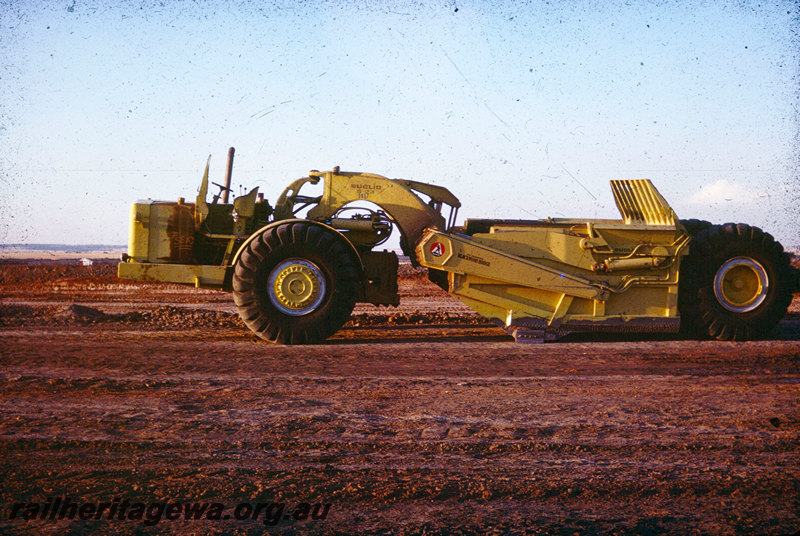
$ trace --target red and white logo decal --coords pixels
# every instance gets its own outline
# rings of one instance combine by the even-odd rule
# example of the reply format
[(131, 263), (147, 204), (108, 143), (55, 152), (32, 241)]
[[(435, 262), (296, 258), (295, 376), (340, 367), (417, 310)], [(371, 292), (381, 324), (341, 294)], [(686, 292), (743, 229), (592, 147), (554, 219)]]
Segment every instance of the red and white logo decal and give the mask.
[(439, 257), (443, 255), (444, 251), (444, 247), (442, 243), (438, 242), (436, 242), (431, 246), (430, 250), (431, 254), (435, 257)]

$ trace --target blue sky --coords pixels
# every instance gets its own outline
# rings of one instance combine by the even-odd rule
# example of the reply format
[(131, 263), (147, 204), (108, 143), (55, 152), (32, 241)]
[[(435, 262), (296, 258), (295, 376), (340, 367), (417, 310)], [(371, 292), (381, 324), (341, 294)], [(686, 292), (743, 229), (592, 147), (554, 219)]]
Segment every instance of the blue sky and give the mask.
[(455, 0), (436, 2), (41, 2), (0, 0), (0, 243), (126, 243), (129, 205), (137, 199), (193, 199), (207, 156), (212, 153), (212, 179), (222, 179), (227, 147), (235, 146), (234, 188), (258, 186), (272, 202), (287, 183), (313, 169), (343, 168), (431, 182), (450, 188), (464, 202), (460, 217), (618, 217), (607, 182), (614, 178), (650, 178), (682, 218), (741, 221), (761, 226), (788, 246), (800, 246), (799, 97), (800, 66), (799, 9), (796, 2), (471, 2)]

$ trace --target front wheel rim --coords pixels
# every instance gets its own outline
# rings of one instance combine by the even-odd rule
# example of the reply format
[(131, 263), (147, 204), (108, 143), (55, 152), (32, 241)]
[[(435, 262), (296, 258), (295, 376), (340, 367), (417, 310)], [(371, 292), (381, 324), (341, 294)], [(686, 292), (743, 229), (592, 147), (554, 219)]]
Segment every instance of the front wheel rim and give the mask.
[(738, 313), (743, 313), (752, 311), (759, 307), (765, 300), (769, 287), (769, 281), (766, 271), (762, 265), (750, 257), (735, 257), (727, 261), (717, 270), (714, 280), (714, 293), (721, 306), (730, 311)]
[(325, 295), (326, 285), (324, 275), (317, 265), (304, 259), (292, 258), (280, 263), (272, 269), (268, 277), (267, 286), (267, 292), (270, 302), (282, 313), (292, 316), (303, 316), (316, 310), (321, 303)]

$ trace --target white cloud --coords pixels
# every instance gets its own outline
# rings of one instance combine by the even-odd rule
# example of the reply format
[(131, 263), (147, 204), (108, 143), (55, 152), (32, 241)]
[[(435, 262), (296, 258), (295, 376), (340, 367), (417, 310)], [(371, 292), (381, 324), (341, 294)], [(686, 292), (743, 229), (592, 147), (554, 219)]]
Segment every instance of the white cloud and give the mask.
[(716, 205), (721, 203), (741, 205), (748, 205), (756, 203), (761, 199), (766, 197), (766, 193), (763, 189), (753, 186), (747, 186), (737, 183), (733, 183), (726, 179), (720, 179), (715, 182), (704, 185), (700, 190), (689, 196), (687, 200), (690, 204), (707, 206)]

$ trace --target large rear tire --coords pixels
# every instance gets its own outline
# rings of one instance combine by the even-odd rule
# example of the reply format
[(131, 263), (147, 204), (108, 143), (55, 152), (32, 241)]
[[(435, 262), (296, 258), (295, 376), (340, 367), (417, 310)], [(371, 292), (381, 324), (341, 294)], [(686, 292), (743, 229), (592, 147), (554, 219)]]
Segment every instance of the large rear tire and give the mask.
[(769, 333), (785, 314), (792, 299), (793, 275), (788, 256), (770, 234), (750, 225), (729, 223), (724, 225), (710, 225), (699, 231), (690, 244), (690, 254), (683, 261), (680, 274), (679, 305), (682, 322), (686, 331), (702, 338), (708, 337), (724, 340), (745, 340), (763, 337)]
[[(695, 285), (694, 281), (697, 277), (693, 275), (694, 266), (699, 263), (696, 261), (697, 255), (694, 254), (695, 248), (690, 244), (690, 255), (683, 260), (680, 270), (679, 284), (678, 307), (681, 318), (680, 330), (683, 335), (690, 338), (703, 338), (702, 334), (694, 325), (690, 320), (691, 308), (691, 304), (685, 303), (689, 300), (695, 300), (695, 288), (689, 288), (690, 284)], [(694, 242), (698, 233), (711, 227), (713, 224), (709, 221), (692, 218), (693, 219), (680, 220), (680, 224), (684, 227), (691, 237), (694, 244)]]
[(693, 219), (688, 219), (686, 220), (680, 220), (680, 222), (692, 237), (696, 236), (699, 232), (704, 230), (714, 225), (710, 222), (705, 220)]
[(345, 240), (334, 232), (320, 225), (303, 221), (290, 221), (269, 228), (251, 241), (242, 252), (234, 268), (233, 293), (239, 314), (249, 328), (259, 337), (274, 343), (287, 344), (311, 344), (325, 339), (337, 331), (349, 318), (354, 306), (360, 277), (360, 265), (355, 254)]

